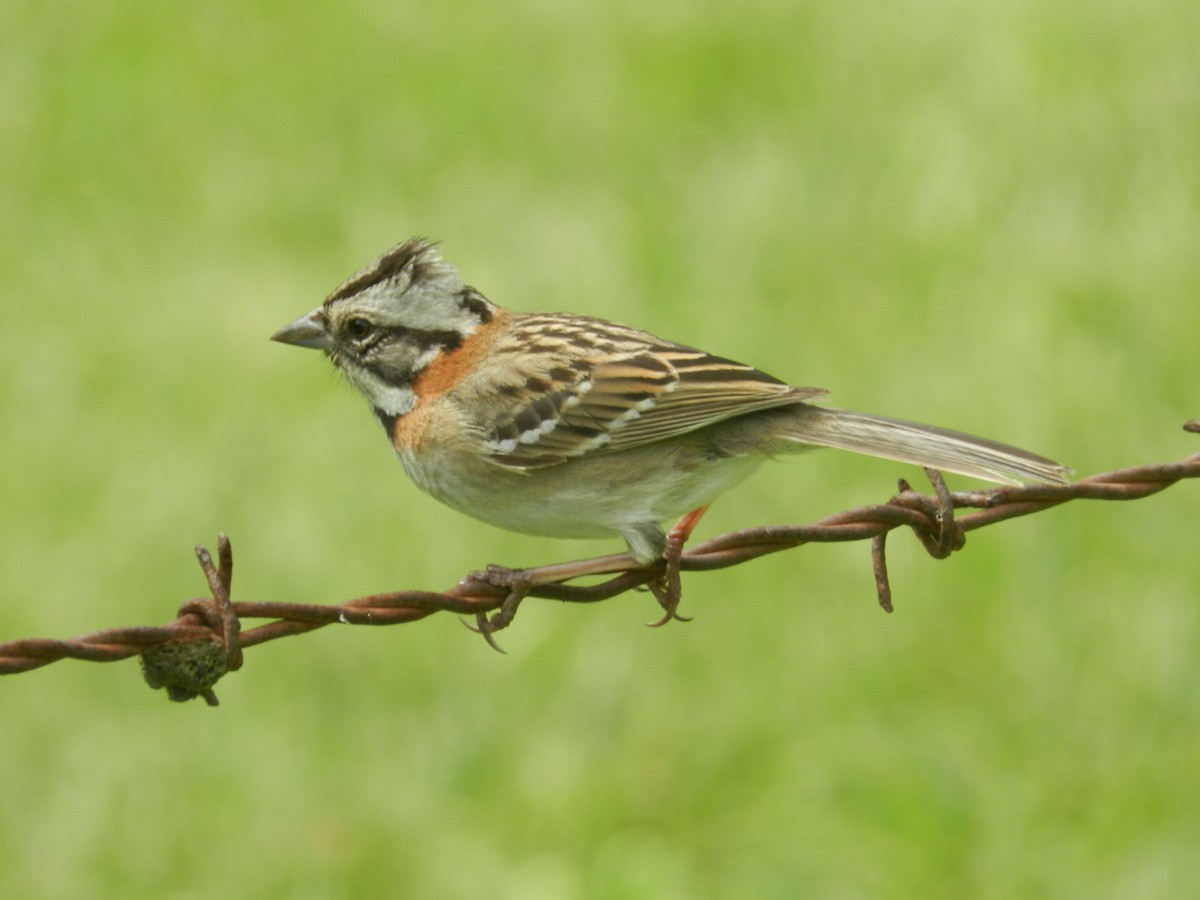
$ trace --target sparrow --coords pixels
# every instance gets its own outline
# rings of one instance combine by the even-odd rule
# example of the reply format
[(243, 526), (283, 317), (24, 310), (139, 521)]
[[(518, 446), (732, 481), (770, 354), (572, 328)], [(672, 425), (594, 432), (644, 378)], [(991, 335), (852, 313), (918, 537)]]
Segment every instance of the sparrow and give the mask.
[[(274, 341), (320, 350), (367, 400), (410, 479), (436, 499), (468, 515), (512, 531), (559, 537), (621, 537), (637, 566), (666, 559), (666, 582), (650, 585), (667, 613), (659, 624), (677, 616), (679, 559), (684, 541), (708, 505), (771, 457), (818, 447), (836, 448), (1002, 483), (1067, 483), (1065, 467), (1049, 459), (1006, 444), (933, 426), (817, 405), (825, 389), (793, 386), (750, 366), (613, 322), (569, 313), (510, 312), (465, 283), (432, 242), (414, 237), (395, 246), (337, 287), (321, 305), (273, 334)], [(527, 585), (516, 580), (500, 616), (478, 622), (485, 635), (509, 622)], [(571, 571), (573, 575), (615, 570), (611, 556)], [(688, 513), (669, 534), (662, 523)]]

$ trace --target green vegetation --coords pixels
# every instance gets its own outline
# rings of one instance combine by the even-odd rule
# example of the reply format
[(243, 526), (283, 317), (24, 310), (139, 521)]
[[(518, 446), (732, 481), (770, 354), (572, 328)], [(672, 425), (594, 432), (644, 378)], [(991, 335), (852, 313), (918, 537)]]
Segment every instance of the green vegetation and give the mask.
[[(15, 3), (0, 10), (0, 405), (6, 424), (0, 479), (0, 640), (164, 621), (205, 586), (189, 550), (226, 530), (235, 542), (237, 597), (324, 602), (392, 588), (443, 588), (487, 562), (532, 565), (616, 548), (507, 535), (438, 506), (407, 483), (362, 402), (316, 357), (266, 340), (393, 241), (425, 233), (496, 303), (613, 317), (832, 390), (835, 404), (973, 430), (1057, 457), (1082, 473), (1182, 457), (1200, 448), (1178, 426), (1200, 415), (1200, 5), (1182, 0), (1064, 4), (948, 2), (550, 3)], [(964, 554), (939, 564), (901, 535), (891, 547), (897, 613), (876, 610), (866, 546), (814, 547), (684, 581), (687, 625), (643, 629), (658, 611), (644, 594), (590, 608), (528, 602), (496, 655), (447, 615), (393, 630), (336, 628), (249, 651), (245, 670), (220, 685), (221, 709), (171, 705), (142, 686), (135, 666), (68, 663), (0, 682), (0, 892), (3, 896), (681, 898), (712, 897), (1186, 897), (1200, 885), (1200, 567), (1196, 552), (1200, 484), (1134, 504), (1071, 507), (973, 534)], [(829, 452), (772, 465), (713, 508), (700, 534), (771, 522), (802, 522), (890, 495), (904, 467)]]

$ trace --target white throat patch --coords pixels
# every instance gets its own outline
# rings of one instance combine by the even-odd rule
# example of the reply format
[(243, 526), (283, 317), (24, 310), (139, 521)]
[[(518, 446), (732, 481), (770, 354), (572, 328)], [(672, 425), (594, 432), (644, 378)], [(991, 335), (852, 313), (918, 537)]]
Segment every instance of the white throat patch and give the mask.
[(367, 398), (371, 406), (390, 416), (401, 416), (411, 411), (416, 406), (416, 395), (410, 387), (390, 384), (368, 370), (355, 366), (347, 369), (347, 377)]

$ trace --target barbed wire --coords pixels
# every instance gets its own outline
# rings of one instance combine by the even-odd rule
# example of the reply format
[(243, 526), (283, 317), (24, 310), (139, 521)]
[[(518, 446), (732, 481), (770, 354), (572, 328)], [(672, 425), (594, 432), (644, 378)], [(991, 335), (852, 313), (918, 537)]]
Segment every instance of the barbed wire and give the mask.
[[(241, 668), (245, 648), (335, 624), (392, 625), (415, 621), (440, 611), (475, 617), (476, 629), (498, 650), (491, 634), (509, 624), (518, 603), (527, 596), (577, 603), (599, 602), (647, 585), (662, 599), (661, 583), (669, 574), (664, 560), (640, 566), (627, 553), (519, 570), (493, 567), (472, 573), (445, 592), (409, 590), (368, 595), (332, 605), (231, 600), (233, 564), (231, 543), (223, 533), (219, 537), (217, 564), (203, 546), (195, 551), (209, 586), (211, 597), (190, 599), (180, 607), (176, 619), (163, 625), (104, 629), (68, 640), (28, 639), (0, 642), (0, 676), (29, 671), (63, 659), (112, 662), (140, 655), (144, 678), (153, 689), (165, 688), (170, 699), (179, 701), (203, 697), (209, 705), (218, 705), (213, 687), (223, 675)], [(805, 544), (869, 540), (879, 605), (887, 612), (893, 609), (886, 560), (886, 538), (893, 529), (908, 526), (933, 558), (942, 559), (964, 546), (967, 532), (1077, 500), (1135, 500), (1155, 494), (1184, 479), (1200, 477), (1200, 452), (1179, 462), (1132, 467), (1090, 476), (1065, 486), (1001, 487), (978, 491), (949, 492), (939, 472), (926, 469), (934, 494), (921, 494), (901, 479), (898, 493), (885, 503), (852, 509), (806, 525), (765, 526), (731, 532), (689, 546), (679, 559), (679, 571), (711, 571)], [(567, 583), (583, 575), (612, 575), (599, 583), (583, 585)], [(244, 631), (240, 625), (245, 619), (273, 620)], [(1200, 421), (1190, 421), (1183, 429), (1200, 435)]]

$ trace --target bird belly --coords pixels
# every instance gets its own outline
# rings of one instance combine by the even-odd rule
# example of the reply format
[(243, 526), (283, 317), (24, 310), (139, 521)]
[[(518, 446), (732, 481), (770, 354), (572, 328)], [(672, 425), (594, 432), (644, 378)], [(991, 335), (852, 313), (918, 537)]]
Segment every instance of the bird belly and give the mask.
[(418, 487), (449, 506), (475, 518), (506, 529), (531, 534), (569, 538), (626, 535), (639, 526), (660, 523), (706, 504), (748, 476), (764, 458), (759, 454), (713, 457), (702, 448), (685, 444), (669, 447), (654, 444), (617, 452), (598, 454), (524, 472), (500, 467), (474, 454), (445, 451), (415, 455), (400, 451), (401, 463)]

